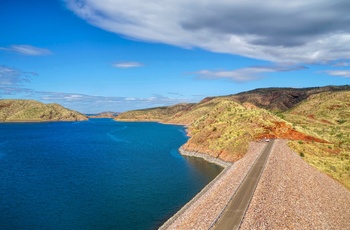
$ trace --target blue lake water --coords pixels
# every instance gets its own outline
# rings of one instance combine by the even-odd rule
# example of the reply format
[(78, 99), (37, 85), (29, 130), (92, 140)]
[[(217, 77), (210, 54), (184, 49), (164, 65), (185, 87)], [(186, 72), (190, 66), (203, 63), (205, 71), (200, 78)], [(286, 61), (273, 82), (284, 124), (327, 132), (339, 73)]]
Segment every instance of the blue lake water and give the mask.
[(180, 155), (177, 150), (188, 139), (182, 126), (140, 122), (131, 123), (117, 122), (110, 119), (93, 119), (83, 122), (27, 123), (0, 123), (0, 229), (85, 229), (154, 229), (158, 227), (177, 211), (217, 175), (221, 172), (221, 168), (197, 158), (187, 158)]

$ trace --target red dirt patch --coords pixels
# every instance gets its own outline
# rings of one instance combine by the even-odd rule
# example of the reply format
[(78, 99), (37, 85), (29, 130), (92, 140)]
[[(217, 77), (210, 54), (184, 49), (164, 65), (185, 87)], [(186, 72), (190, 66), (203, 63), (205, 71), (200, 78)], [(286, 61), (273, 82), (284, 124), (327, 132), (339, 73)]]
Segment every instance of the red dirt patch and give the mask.
[(274, 122), (274, 126), (270, 127), (264, 127), (265, 129), (265, 133), (257, 136), (256, 139), (271, 138), (277, 138), (293, 140), (301, 140), (310, 142), (312, 141), (322, 143), (328, 143), (327, 141), (311, 136), (305, 134), (297, 131), (291, 126), (287, 124), (284, 122)]

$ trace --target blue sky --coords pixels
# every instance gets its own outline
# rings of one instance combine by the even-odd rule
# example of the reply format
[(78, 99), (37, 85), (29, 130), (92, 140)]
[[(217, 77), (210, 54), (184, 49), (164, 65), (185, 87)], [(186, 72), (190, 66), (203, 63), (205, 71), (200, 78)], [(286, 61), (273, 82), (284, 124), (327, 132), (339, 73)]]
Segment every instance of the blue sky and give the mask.
[(350, 84), (350, 2), (346, 0), (325, 0), (293, 1), (289, 3), (281, 0), (266, 1), (263, 6), (257, 0), (235, 1), (219, 0), (215, 1), (197, 0), (191, 1), (179, 0), (175, 1), (107, 0), (1, 0), (0, 8), (0, 99), (13, 98), (33, 99), (48, 103), (54, 102), (85, 113), (94, 113), (104, 111), (119, 111), (167, 105), (185, 102), (197, 102), (207, 96), (226, 95), (262, 87), (306, 87)]

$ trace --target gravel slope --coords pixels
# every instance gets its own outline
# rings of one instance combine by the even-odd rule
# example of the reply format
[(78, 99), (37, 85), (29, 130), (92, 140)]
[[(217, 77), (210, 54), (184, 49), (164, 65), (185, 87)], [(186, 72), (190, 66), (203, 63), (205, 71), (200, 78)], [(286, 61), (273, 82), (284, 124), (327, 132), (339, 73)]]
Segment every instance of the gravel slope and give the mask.
[(289, 148), (284, 140), (276, 140), (274, 150), (271, 154), (246, 214), (241, 225), (240, 229), (350, 229), (350, 191), (334, 180), (326, 175), (321, 173), (306, 163), (295, 153)]

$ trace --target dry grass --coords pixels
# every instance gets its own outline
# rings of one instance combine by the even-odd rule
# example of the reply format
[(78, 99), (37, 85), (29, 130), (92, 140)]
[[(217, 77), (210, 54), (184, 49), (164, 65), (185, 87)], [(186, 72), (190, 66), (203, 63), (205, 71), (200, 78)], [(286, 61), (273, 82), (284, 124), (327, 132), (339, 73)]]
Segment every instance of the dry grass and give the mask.
[[(235, 161), (241, 158), (245, 153), (249, 142), (264, 137), (273, 137), (294, 140), (290, 145), (297, 153), (303, 154), (306, 161), (323, 172), (331, 176), (349, 188), (350, 179), (349, 174), (350, 134), (350, 98), (349, 85), (338, 88), (327, 87), (301, 90), (288, 89), (284, 92), (279, 89), (262, 89), (237, 95), (223, 97), (207, 98), (195, 105), (180, 105), (137, 111), (132, 111), (120, 116), (119, 119), (144, 120), (155, 120), (167, 123), (173, 123), (189, 125), (188, 131), (191, 137), (184, 147), (189, 151), (205, 153), (229, 161)], [(250, 101), (262, 107), (274, 110), (275, 114), (246, 102)], [(292, 108), (285, 112), (281, 112), (282, 107)], [(242, 104), (233, 101), (239, 99)], [(303, 100), (300, 98), (308, 98)]]
[(4, 121), (8, 122), (15, 121), (55, 121), (62, 120), (66, 121), (77, 120), (87, 120), (86, 116), (77, 112), (67, 109), (57, 104), (44, 104), (36, 101), (30, 100), (0, 100), (0, 121)]
[(290, 147), (295, 150), (298, 154), (304, 155), (304, 159), (311, 165), (342, 183), (350, 190), (350, 92), (336, 92), (334, 93), (323, 93), (311, 96), (310, 98), (291, 110), (285, 114), (285, 119), (307, 132), (312, 133), (328, 141), (330, 144), (325, 144), (318, 143), (294, 141), (289, 143)]

